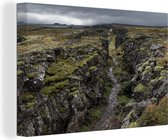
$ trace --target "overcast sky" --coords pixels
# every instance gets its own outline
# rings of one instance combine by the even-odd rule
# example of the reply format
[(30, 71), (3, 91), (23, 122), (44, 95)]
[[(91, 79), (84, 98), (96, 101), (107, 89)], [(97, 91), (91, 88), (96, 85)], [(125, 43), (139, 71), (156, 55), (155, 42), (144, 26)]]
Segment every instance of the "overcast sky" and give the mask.
[(65, 6), (53, 5), (39, 4), (23, 3), (17, 5), (18, 18), (18, 22), (32, 23), (43, 24), (51, 24), (55, 23), (66, 24), (71, 25), (69, 24), (80, 25), (85, 25), (106, 24), (112, 23), (127, 24), (138, 25), (157, 26), (167, 26), (168, 20), (168, 15), (165, 13), (160, 13), (140, 12), (133, 11), (117, 10), (106, 9), (94, 8), (89, 8), (79, 7)]

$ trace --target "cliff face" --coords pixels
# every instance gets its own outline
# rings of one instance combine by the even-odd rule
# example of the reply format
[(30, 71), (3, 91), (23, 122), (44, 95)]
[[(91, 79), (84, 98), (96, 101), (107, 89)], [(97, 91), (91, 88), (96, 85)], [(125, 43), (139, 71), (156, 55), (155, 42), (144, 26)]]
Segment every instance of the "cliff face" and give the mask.
[(50, 49), (44, 50), (40, 52), (34, 52), (23, 55), (18, 57), (18, 69), (17, 73), (18, 77), (18, 88), (17, 92), (18, 98), (18, 134), (20, 135), (29, 136), (51, 134), (71, 132), (75, 132), (79, 131), (79, 129), (85, 117), (88, 108), (90, 108), (94, 105), (98, 104), (103, 97), (105, 80), (106, 80), (106, 74), (108, 54), (108, 44), (106, 45), (103, 40), (99, 47), (95, 47), (90, 45), (81, 46), (73, 48), (60, 48)]
[[(168, 85), (168, 53), (167, 55), (168, 50), (167, 45), (168, 45), (167, 38), (167, 33), (158, 33), (152, 34), (146, 33), (136, 34), (132, 34), (128, 32), (125, 36), (126, 40), (121, 42), (116, 51), (117, 57), (120, 63), (116, 67), (116, 75), (120, 81), (121, 85), (121, 89), (119, 97), (118, 96), (119, 102), (119, 109), (120, 107), (123, 113), (119, 114), (122, 115), (122, 128), (157, 125), (163, 125), (168, 123), (167, 109), (168, 93), (167, 89)], [(120, 36), (116, 37), (120, 41)]]

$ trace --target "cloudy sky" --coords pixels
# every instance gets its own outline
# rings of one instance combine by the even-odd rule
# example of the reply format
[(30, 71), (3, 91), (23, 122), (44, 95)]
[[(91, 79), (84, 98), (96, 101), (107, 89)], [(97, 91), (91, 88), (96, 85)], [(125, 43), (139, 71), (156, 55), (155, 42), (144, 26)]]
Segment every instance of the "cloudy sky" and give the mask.
[(69, 24), (80, 25), (85, 25), (106, 24), (112, 23), (127, 24), (138, 25), (157, 26), (167, 26), (168, 20), (168, 15), (164, 13), (139, 12), (134, 11), (116, 10), (107, 9), (91, 8), (78, 7), (66, 6), (53, 5), (35, 4), (27, 3), (17, 4), (17, 12), (18, 22), (32, 23), (41, 24), (51, 24), (55, 23), (66, 24), (71, 25)]

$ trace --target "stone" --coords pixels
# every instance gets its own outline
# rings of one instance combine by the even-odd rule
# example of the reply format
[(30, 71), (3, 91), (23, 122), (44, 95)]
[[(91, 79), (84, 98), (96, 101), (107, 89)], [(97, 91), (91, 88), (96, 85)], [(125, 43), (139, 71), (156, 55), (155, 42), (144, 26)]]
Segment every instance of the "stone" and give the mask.
[(155, 45), (157, 44), (153, 44), (152, 46), (151, 44), (150, 50), (154, 51), (160, 49), (161, 47), (161, 45), (159, 44)]

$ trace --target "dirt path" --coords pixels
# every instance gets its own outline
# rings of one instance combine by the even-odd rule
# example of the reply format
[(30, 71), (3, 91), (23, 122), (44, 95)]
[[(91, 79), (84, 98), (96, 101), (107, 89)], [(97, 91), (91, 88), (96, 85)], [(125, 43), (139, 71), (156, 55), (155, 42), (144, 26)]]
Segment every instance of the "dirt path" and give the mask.
[(111, 79), (112, 83), (113, 81), (113, 86), (111, 90), (111, 92), (108, 99), (108, 104), (106, 108), (105, 109), (104, 113), (103, 113), (101, 118), (100, 119), (96, 124), (94, 128), (94, 130), (101, 130), (114, 129), (119, 128), (119, 120), (118, 122), (116, 115), (115, 117), (114, 109), (117, 104), (117, 96), (119, 92), (120, 88), (120, 84), (118, 83), (117, 78), (114, 76), (113, 71), (113, 67), (118, 64), (117, 63), (115, 58), (113, 58), (114, 66), (113, 66), (109, 69), (109, 73), (108, 74)]

